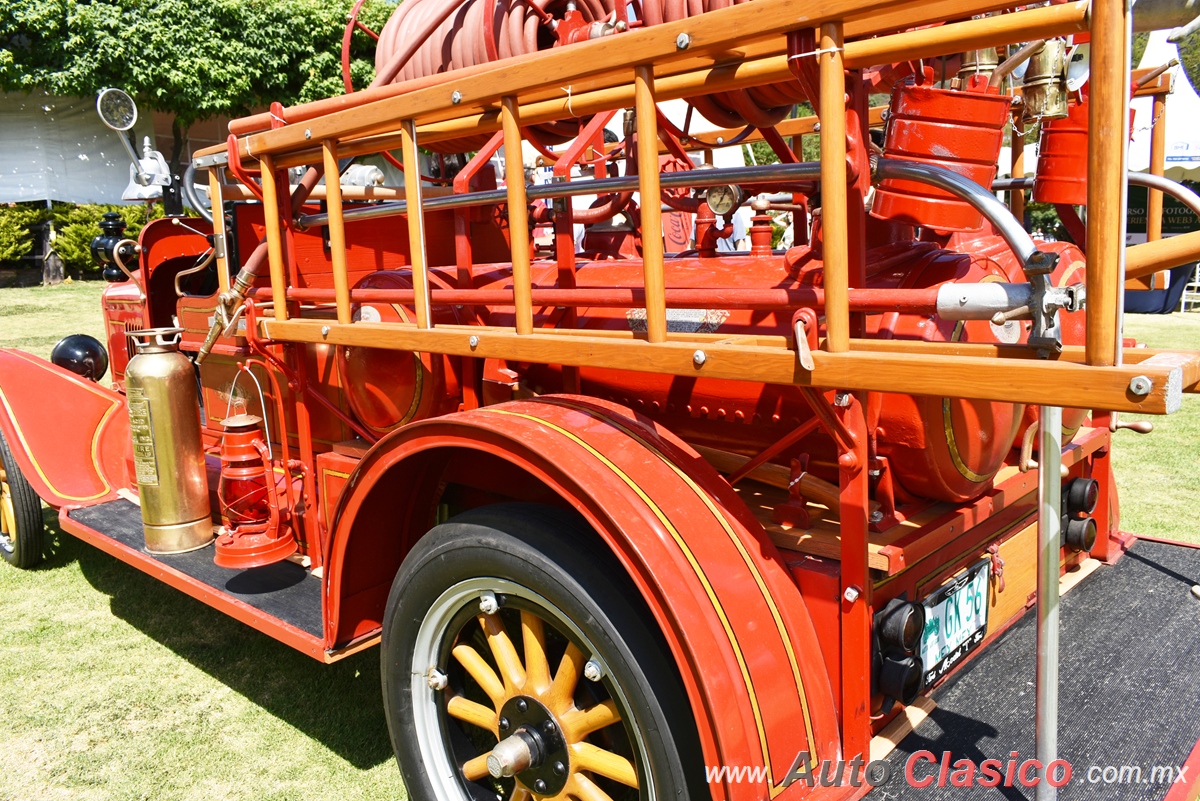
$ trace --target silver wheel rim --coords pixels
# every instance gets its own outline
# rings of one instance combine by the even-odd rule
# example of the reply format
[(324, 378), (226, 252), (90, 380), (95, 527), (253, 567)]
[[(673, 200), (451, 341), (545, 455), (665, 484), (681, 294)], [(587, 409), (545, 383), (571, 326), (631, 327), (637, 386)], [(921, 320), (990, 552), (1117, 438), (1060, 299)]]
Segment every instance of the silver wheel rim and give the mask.
[[(430, 687), (429, 670), (436, 667), (444, 671), (447, 665), (439, 664), (451, 625), (467, 608), (477, 608), (485, 595), (490, 594), (515, 599), (535, 608), (545, 622), (553, 625), (583, 651), (588, 660), (603, 658), (589, 638), (554, 605), (532, 590), (505, 579), (482, 577), (462, 582), (446, 590), (432, 605), (419, 628), (413, 653), (410, 688), (416, 735), (425, 770), (437, 801), (472, 801), (465, 788), (461, 770), (447, 741), (446, 725), (455, 722), (446, 711), (447, 703), (443, 701), (443, 691)], [(631, 707), (623, 687), (606, 674), (603, 685), (622, 714), (620, 720), (634, 748), (640, 799), (655, 800), (654, 782), (648, 764), (644, 739), (636, 725), (629, 725), (626, 712)], [(530, 792), (518, 782), (516, 791), (509, 795), (515, 799), (538, 799), (546, 797)]]
[(0, 460), (0, 550), (10, 554), (15, 552), (16, 516), (6, 469), (4, 463)]

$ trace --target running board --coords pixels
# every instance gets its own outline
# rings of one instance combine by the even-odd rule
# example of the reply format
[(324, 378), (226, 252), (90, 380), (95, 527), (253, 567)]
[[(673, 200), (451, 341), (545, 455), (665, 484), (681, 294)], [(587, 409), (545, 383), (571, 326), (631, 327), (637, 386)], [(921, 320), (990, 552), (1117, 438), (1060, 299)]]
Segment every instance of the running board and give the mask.
[(144, 550), (144, 536), (140, 508), (129, 500), (120, 499), (90, 507), (59, 511), (59, 522), (63, 530), (200, 601), (322, 662), (332, 662), (360, 649), (356, 648), (326, 649), (323, 635), (322, 580), (300, 565), (287, 561), (253, 569), (233, 570), (215, 566), (210, 548), (174, 555), (150, 554)]

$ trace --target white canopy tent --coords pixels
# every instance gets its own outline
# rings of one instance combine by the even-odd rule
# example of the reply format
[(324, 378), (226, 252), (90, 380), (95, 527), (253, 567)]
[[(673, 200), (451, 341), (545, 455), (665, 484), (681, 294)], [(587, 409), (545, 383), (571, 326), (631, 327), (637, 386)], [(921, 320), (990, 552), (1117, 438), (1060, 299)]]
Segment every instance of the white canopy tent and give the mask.
[[(1181, 66), (1172, 69), (1173, 91), (1167, 98), (1165, 115), (1166, 131), (1166, 176), (1175, 180), (1200, 180), (1200, 99)], [(1134, 132), (1129, 153), (1129, 170), (1144, 172), (1149, 169), (1151, 132), (1153, 121), (1152, 97), (1141, 97), (1130, 101), (1135, 113)], [(1143, 68), (1154, 68), (1179, 58), (1176, 46), (1167, 42), (1167, 31), (1158, 31), (1151, 34), (1139, 66)]]
[[(53, 97), (36, 92), (29, 95), (18, 93), (0, 94), (0, 203), (40, 201), (62, 201), (78, 203), (118, 203), (129, 179), (130, 161), (116, 134), (103, 124), (96, 113), (94, 99)], [(154, 135), (151, 120), (136, 124), (139, 148), (142, 135)]]

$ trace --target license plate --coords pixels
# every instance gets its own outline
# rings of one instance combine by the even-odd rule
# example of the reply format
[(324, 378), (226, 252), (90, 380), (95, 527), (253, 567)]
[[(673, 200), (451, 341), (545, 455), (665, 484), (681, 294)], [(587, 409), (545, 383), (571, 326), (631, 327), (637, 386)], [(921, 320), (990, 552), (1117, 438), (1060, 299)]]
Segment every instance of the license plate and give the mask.
[(987, 625), (990, 566), (990, 560), (985, 558), (936, 591), (924, 601), (926, 623), (921, 642), (921, 654), (926, 687), (941, 678), (984, 641)]

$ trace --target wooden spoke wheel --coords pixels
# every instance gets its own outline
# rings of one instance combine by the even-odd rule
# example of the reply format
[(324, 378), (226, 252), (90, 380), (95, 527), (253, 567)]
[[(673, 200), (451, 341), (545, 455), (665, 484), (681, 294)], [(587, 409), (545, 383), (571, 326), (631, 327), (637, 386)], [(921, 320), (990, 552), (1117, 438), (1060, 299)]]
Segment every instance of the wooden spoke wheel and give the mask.
[(393, 744), (411, 796), (422, 801), (532, 800), (627, 801), (689, 797), (689, 787), (704, 787), (698, 741), (678, 677), (645, 613), (630, 601), (638, 597), (612, 558), (580, 547), (581, 521), (554, 510), (515, 504), (472, 511), (434, 529), (413, 549), (394, 583), (385, 618), (383, 653), (384, 692)]
[(0, 556), (8, 563), (20, 568), (31, 568), (42, 560), (43, 528), (40, 500), (16, 464), (4, 436), (0, 433)]

